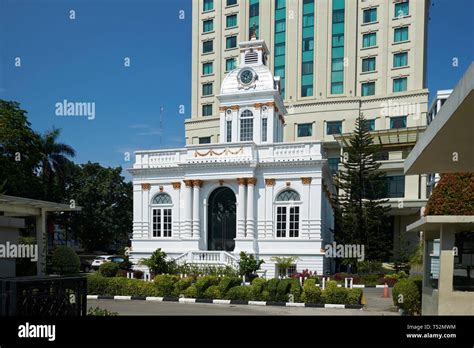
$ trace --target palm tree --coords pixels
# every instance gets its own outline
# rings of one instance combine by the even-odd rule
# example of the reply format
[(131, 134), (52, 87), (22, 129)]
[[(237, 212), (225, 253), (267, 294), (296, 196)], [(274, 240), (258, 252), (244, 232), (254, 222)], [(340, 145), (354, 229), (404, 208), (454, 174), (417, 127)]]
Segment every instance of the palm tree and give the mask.
[(70, 146), (66, 144), (57, 142), (57, 140), (60, 134), (60, 130), (54, 127), (50, 130), (45, 132), (42, 136), (40, 142), (40, 146), (41, 158), (40, 162), (43, 185), (45, 191), (44, 194), (45, 199), (54, 200), (52, 196), (52, 189), (55, 177), (61, 177), (57, 174), (62, 174), (69, 163), (68, 157), (74, 157), (76, 154), (75, 150)]

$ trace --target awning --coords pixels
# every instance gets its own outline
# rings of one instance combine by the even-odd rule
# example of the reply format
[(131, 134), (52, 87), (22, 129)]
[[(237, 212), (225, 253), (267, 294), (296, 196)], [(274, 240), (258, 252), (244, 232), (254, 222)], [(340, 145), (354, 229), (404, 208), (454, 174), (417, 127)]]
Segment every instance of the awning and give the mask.
[[(384, 146), (389, 146), (413, 144), (414, 145), (418, 140), (427, 127), (421, 126), (419, 127), (412, 127), (396, 129), (388, 129), (372, 131), (370, 133), (373, 139), (374, 144)], [(342, 134), (335, 134), (334, 137), (341, 147), (348, 147), (350, 144), (350, 139), (355, 135), (352, 133), (344, 133)]]
[(474, 172), (474, 94), (473, 90), (474, 84), (474, 63), (472, 63), (436, 116), (405, 161), (404, 170), (406, 175), (429, 173), (436, 173)]
[(4, 212), (5, 216), (36, 216), (41, 215), (41, 210), (48, 212), (75, 211), (80, 211), (81, 207), (77, 206), (71, 207), (70, 205), (46, 201), (32, 199), (20, 197), (5, 195), (0, 195), (0, 212)]

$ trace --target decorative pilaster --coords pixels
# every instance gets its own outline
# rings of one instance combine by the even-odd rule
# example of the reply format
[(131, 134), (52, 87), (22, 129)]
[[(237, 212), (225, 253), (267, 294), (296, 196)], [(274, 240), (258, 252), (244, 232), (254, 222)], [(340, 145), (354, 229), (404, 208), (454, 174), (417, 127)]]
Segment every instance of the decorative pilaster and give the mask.
[(237, 235), (236, 233), (237, 238), (245, 238), (245, 222), (246, 200), (246, 191), (247, 179), (243, 178), (237, 178), (238, 185), (237, 208)]
[(247, 206), (246, 229), (246, 237), (249, 239), (254, 239), (255, 235), (255, 218), (254, 203), (255, 199), (254, 195), (254, 191), (257, 180), (256, 178), (248, 178), (247, 181)]
[(312, 178), (310, 177), (302, 177), (301, 180), (302, 180), (302, 184), (305, 185), (310, 185), (312, 181)]
[(192, 184), (193, 186), (193, 196), (192, 223), (192, 237), (195, 239), (200, 239), (200, 189), (202, 186), (202, 180), (193, 180)]
[(151, 186), (149, 183), (142, 183), (141, 186), (142, 190), (146, 191), (149, 190), (150, 190)]
[(192, 180), (184, 180), (185, 185), (184, 200), (184, 210), (183, 219), (184, 223), (183, 232), (185, 238), (191, 238), (192, 236), (192, 184)]
[(181, 183), (179, 182), (174, 182), (172, 183), (173, 189), (178, 190), (181, 188)]

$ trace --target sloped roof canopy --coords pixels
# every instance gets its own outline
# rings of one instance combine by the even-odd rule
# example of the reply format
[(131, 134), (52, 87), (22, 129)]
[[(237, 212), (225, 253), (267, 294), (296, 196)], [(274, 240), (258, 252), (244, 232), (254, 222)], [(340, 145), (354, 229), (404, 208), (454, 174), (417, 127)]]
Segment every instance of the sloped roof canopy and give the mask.
[(452, 93), (407, 158), (404, 165), (405, 174), (409, 175), (435, 172), (440, 173), (469, 172), (474, 172), (474, 94), (473, 90), (474, 84), (474, 62), (468, 69), (457, 85)]

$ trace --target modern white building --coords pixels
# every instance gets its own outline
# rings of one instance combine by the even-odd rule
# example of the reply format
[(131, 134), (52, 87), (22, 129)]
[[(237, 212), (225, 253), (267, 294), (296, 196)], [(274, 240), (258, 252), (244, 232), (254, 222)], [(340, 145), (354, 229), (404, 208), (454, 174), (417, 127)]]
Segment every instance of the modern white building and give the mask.
[(297, 256), (296, 270), (308, 269), (321, 274), (333, 268), (331, 262), (324, 257), (323, 247), (333, 241), (334, 218), (329, 196), (334, 192), (321, 141), (285, 142), (284, 129), (287, 111), (282, 99), (280, 78), (274, 76), (267, 65), (269, 52), (264, 40), (253, 39), (240, 43), (240, 65), (228, 73), (222, 82), (219, 96), (219, 125), (221, 137), (217, 144), (189, 144), (185, 148), (136, 152), (136, 161), (132, 169), (134, 193), (133, 232), (131, 259), (136, 262), (160, 248), (179, 262), (236, 265), (240, 251), (246, 251), (265, 261), (261, 268), (267, 271), (267, 277), (274, 276), (277, 269), (271, 258), (275, 256)]

